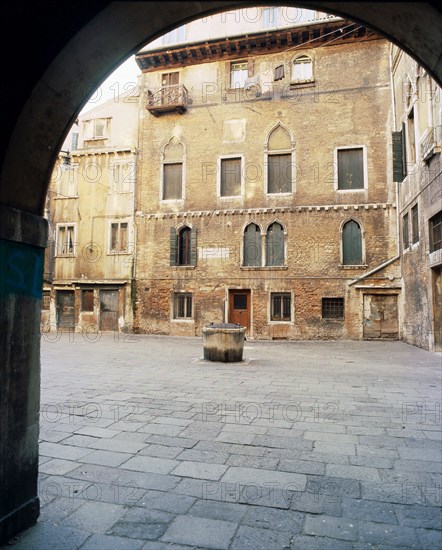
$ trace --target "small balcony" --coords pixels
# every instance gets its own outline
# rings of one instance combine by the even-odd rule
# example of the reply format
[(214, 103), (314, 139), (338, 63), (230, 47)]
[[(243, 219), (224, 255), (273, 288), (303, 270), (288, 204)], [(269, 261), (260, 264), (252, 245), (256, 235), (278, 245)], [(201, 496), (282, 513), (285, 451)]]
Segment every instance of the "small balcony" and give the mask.
[(173, 85), (165, 86), (155, 91), (148, 90), (147, 105), (147, 109), (152, 115), (157, 116), (169, 112), (173, 112), (175, 111), (182, 114), (187, 110), (188, 102), (188, 92), (186, 88), (183, 84), (178, 85)]
[(439, 153), (441, 149), (440, 146), (439, 128), (435, 127), (436, 128), (430, 128), (425, 138), (422, 140), (420, 145), (421, 149), (421, 156), (422, 160), (426, 161), (430, 159), (434, 154)]

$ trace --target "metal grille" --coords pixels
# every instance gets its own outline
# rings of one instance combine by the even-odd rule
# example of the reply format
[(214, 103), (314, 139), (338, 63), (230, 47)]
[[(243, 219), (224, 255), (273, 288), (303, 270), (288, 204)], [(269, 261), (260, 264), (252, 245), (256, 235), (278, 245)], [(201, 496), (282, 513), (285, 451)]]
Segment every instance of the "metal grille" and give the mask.
[(189, 293), (176, 293), (174, 297), (174, 318), (179, 319), (192, 318), (192, 295)]
[(344, 317), (344, 298), (322, 298), (322, 318), (343, 319)]

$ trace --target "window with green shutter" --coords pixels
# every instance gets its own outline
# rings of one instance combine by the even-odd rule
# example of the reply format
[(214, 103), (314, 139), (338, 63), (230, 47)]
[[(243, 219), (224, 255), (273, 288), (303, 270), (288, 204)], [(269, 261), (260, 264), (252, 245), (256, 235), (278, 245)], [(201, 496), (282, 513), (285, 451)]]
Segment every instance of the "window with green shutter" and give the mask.
[(343, 227), (342, 235), (343, 255), (343, 265), (360, 265), (363, 263), (362, 254), (362, 233), (359, 224), (353, 220), (349, 220)]
[(261, 266), (262, 255), (261, 242), (261, 231), (258, 225), (251, 223), (246, 228), (244, 232), (244, 240), (243, 263), (244, 266)]
[(338, 190), (347, 190), (364, 189), (364, 177), (363, 154), (363, 148), (343, 149), (337, 150), (338, 172)]
[(284, 266), (284, 232), (283, 228), (279, 223), (275, 222), (268, 227), (266, 238), (266, 266)]
[(412, 243), (414, 244), (418, 242), (419, 240), (419, 221), (418, 206), (417, 204), (412, 207), (411, 211), (412, 225)]
[(292, 155), (290, 154), (276, 154), (268, 155), (268, 193), (290, 193), (292, 190)]

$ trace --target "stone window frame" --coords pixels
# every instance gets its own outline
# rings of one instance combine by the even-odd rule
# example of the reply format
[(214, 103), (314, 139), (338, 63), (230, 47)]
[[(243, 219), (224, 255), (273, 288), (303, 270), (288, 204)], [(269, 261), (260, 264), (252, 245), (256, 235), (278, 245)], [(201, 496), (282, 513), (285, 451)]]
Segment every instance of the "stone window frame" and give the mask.
[[(315, 82), (315, 67), (314, 56), (309, 53), (303, 52), (298, 52), (294, 58), (292, 58), (290, 65), (290, 85), (294, 86), (313, 83)], [(311, 70), (312, 76), (307, 79), (294, 79), (294, 67), (297, 62), (299, 63), (299, 60), (303, 59), (308, 58), (311, 63)]]
[[(360, 219), (352, 216), (345, 219), (341, 222), (339, 233), (340, 245), (340, 262), (339, 267), (342, 269), (365, 269), (368, 267), (366, 261), (366, 246), (365, 231), (364, 226)], [(362, 264), (344, 264), (344, 250), (343, 235), (344, 227), (349, 221), (353, 221), (358, 224), (361, 232), (361, 246)]]
[[(279, 122), (272, 126), (266, 136), (264, 144), (264, 174), (263, 183), (264, 187), (263, 189), (265, 197), (290, 197), (294, 196), (296, 189), (296, 168), (295, 139), (290, 129), (284, 124), (279, 121)], [(291, 191), (282, 193), (269, 193), (268, 188), (268, 157), (274, 155), (281, 155), (283, 154), (291, 154), (291, 160), (292, 171), (291, 176)], [(291, 145), (290, 149), (273, 150), (269, 150), (269, 141), (272, 134), (279, 126), (288, 133)]]
[[(368, 191), (368, 176), (367, 153), (367, 146), (362, 144), (356, 144), (352, 145), (338, 146), (334, 148), (334, 160), (333, 164), (334, 170), (334, 190), (339, 193), (362, 193)], [(364, 184), (362, 188), (354, 189), (339, 189), (338, 172), (338, 152), (344, 150), (350, 150), (352, 149), (362, 149), (363, 155), (362, 154), (363, 164), (363, 174)]]
[[(268, 323), (272, 325), (294, 325), (295, 321), (295, 309), (294, 298), (295, 298), (293, 290), (271, 290), (268, 294), (268, 298), (267, 317)], [(272, 308), (273, 304), (272, 300), (274, 295), (285, 295), (283, 294), (290, 295), (290, 319), (272, 319)]]
[[(345, 298), (342, 296), (324, 296), (322, 297), (321, 298), (321, 318), (322, 320), (331, 321), (329, 320), (343, 322), (345, 319)], [(342, 317), (328, 316), (324, 316), (324, 310), (325, 300), (338, 300), (342, 301)]]
[[(131, 254), (131, 249), (133, 245), (132, 240), (132, 234), (133, 228), (131, 224), (131, 217), (122, 217), (120, 218), (116, 217), (108, 221), (108, 226), (107, 230), (108, 238), (107, 255), (126, 255)], [(125, 250), (111, 250), (112, 240), (112, 225), (117, 224), (121, 225), (123, 223), (127, 223), (127, 246)]]
[[(243, 199), (245, 191), (245, 157), (244, 153), (235, 153), (233, 154), (219, 155), (217, 159), (217, 172), (216, 185), (217, 199), (226, 200)], [(227, 160), (229, 159), (241, 159), (240, 179), (241, 178), (240, 186), (241, 192), (239, 195), (231, 195), (225, 196), (221, 195), (221, 168), (222, 160)]]
[[(133, 193), (135, 184), (136, 176), (136, 164), (134, 158), (128, 158), (124, 159), (120, 158), (115, 158), (117, 159), (112, 159), (109, 165), (110, 177), (110, 186), (111, 190), (117, 193)], [(115, 167), (118, 166), (123, 167), (121, 166), (128, 165), (130, 170), (130, 174), (125, 176), (123, 173), (123, 168), (120, 168), (120, 174), (124, 181), (127, 179), (127, 189), (120, 189), (116, 183), (115, 178)]]
[[(83, 142), (96, 141), (101, 141), (109, 139), (110, 135), (111, 117), (95, 117), (87, 120), (83, 120)], [(102, 136), (96, 134), (96, 121), (104, 121), (104, 130)], [(92, 128), (91, 133), (87, 128)]]
[[(70, 258), (77, 256), (77, 231), (78, 227), (77, 222), (61, 222), (56, 224), (56, 236), (55, 253), (55, 257), (59, 257), (61, 258), (65, 257)], [(62, 246), (60, 242), (60, 229), (64, 228), (73, 227), (73, 253), (62, 253)]]
[[(172, 205), (174, 204), (179, 205), (183, 205), (185, 200), (186, 182), (186, 146), (182, 139), (181, 140), (178, 136), (172, 135), (163, 146), (161, 150), (160, 157), (161, 162), (160, 169), (159, 199), (160, 204)], [(169, 164), (179, 164), (179, 160), (165, 161), (165, 152), (166, 148), (174, 138), (177, 139), (182, 148), (182, 157), (181, 161), (182, 167), (182, 175), (181, 198), (175, 199), (164, 199), (164, 165)]]
[[(194, 323), (194, 293), (187, 290), (174, 290), (171, 294), (171, 300), (170, 298), (171, 306), (171, 321), (176, 322)], [(176, 310), (177, 306), (176, 301), (179, 296), (185, 296), (190, 297), (191, 303), (190, 308), (191, 306), (191, 316), (177, 317), (176, 314)], [(185, 305), (186, 313), (187, 311), (187, 305)]]
[[(60, 175), (57, 184), (57, 191), (55, 199), (65, 199), (78, 198), (78, 182), (79, 162), (73, 163), (72, 161), (70, 165), (60, 164)], [(62, 193), (63, 177), (68, 173), (73, 175), (72, 190), (72, 194), (66, 194)]]
[[(240, 269), (245, 270), (254, 270), (258, 269), (265, 270), (287, 270), (288, 247), (287, 237), (288, 233), (286, 225), (280, 219), (276, 218), (270, 220), (265, 226), (254, 219), (249, 220), (243, 224), (241, 233), (240, 256)], [(275, 223), (279, 224), (283, 229), (284, 243), (284, 265), (267, 265), (267, 232), (269, 227)], [(244, 237), (246, 228), (252, 224), (258, 226), (260, 230), (261, 240), (261, 261), (260, 265), (244, 265)]]

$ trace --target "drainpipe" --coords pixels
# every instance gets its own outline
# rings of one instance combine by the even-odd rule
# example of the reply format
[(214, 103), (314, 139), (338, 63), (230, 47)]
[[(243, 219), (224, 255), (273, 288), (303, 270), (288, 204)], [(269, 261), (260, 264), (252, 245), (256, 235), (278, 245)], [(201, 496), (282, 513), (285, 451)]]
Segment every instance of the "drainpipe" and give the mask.
[(349, 284), (349, 286), (351, 286), (356, 283), (366, 278), (384, 268), (400, 258), (400, 255), (396, 255), (396, 256), (388, 260), (366, 273), (356, 279), (352, 280)]

